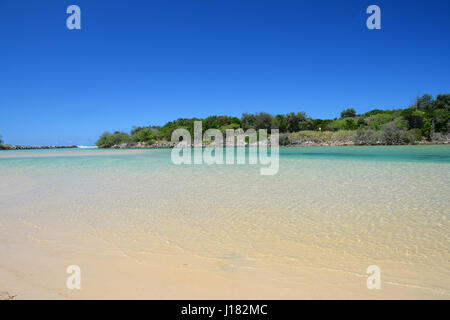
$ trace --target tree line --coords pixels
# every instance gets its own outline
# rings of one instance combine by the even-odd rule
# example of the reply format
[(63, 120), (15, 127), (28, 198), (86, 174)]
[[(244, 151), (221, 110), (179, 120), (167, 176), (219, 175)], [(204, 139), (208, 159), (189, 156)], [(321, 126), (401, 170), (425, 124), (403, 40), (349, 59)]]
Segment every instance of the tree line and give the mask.
[(141, 143), (152, 144), (159, 141), (170, 141), (172, 132), (176, 129), (183, 128), (193, 133), (195, 121), (202, 121), (202, 127), (203, 131), (214, 128), (223, 132), (227, 129), (276, 129), (282, 134), (280, 140), (284, 145), (290, 142), (282, 135), (302, 131), (338, 131), (342, 130), (355, 131), (354, 139), (357, 144), (373, 144), (380, 143), (387, 144), (406, 143), (424, 139), (433, 140), (449, 133), (450, 129), (450, 94), (440, 94), (434, 99), (429, 93), (417, 98), (414, 104), (404, 109), (392, 109), (385, 110), (375, 109), (362, 114), (357, 114), (354, 108), (349, 108), (342, 111), (339, 118), (329, 119), (314, 119), (301, 112), (274, 115), (264, 112), (254, 113), (243, 113), (240, 118), (223, 115), (215, 115), (204, 118), (181, 118), (168, 122), (162, 126), (155, 126), (133, 127), (129, 133), (117, 131), (112, 133), (104, 132), (96, 142), (98, 147), (107, 148), (115, 145)]

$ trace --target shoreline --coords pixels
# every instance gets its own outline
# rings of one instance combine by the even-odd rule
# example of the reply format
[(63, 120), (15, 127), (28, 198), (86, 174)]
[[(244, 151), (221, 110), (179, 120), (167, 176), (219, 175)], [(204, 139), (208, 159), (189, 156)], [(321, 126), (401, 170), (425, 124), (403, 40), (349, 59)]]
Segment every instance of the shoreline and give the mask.
[[(450, 140), (442, 141), (431, 141), (423, 140), (410, 143), (406, 143), (384, 144), (381, 143), (377, 144), (356, 144), (352, 141), (329, 141), (323, 142), (309, 141), (294, 143), (283, 145), (279, 145), (280, 148), (305, 147), (334, 147), (343, 146), (341, 147), (350, 146), (390, 146), (423, 145), (446, 145), (450, 144)], [(172, 142), (165, 142), (163, 143), (157, 143), (149, 145), (142, 143), (136, 143), (138, 144), (131, 143), (116, 145), (109, 147), (98, 147), (98, 149), (171, 149), (175, 147), (176, 143)], [(214, 147), (218, 147), (214, 145), (210, 145), (210, 143), (203, 143), (201, 148)], [(233, 147), (243, 147), (247, 148), (252, 147), (247, 143), (244, 145), (236, 145)], [(266, 147), (271, 147), (270, 140)], [(190, 148), (194, 148), (194, 144), (191, 144)], [(225, 144), (223, 147), (226, 148)]]
[[(386, 144), (356, 144), (352, 142), (343, 142), (339, 141), (333, 142), (319, 142), (309, 141), (307, 142), (297, 143), (284, 145), (280, 145), (279, 148), (309, 147), (338, 147), (361, 146), (396, 146), (441, 145), (450, 145), (450, 141), (433, 142), (429, 141), (421, 141), (410, 143)], [(175, 143), (169, 142), (159, 143), (150, 145), (142, 144), (126, 144), (116, 145), (109, 147), (93, 147), (88, 149), (102, 149), (106, 150), (117, 149), (171, 149), (175, 147)], [(6, 145), (0, 145), (0, 151), (15, 150), (42, 150), (65, 149), (84, 149), (75, 145), (71, 146), (28, 146)], [(247, 143), (244, 145), (237, 145), (234, 147), (242, 147), (247, 148), (251, 147)], [(203, 143), (202, 148), (212, 147), (216, 146), (211, 146), (207, 143)], [(266, 147), (271, 147), (270, 142)], [(193, 143), (190, 148), (194, 148)]]

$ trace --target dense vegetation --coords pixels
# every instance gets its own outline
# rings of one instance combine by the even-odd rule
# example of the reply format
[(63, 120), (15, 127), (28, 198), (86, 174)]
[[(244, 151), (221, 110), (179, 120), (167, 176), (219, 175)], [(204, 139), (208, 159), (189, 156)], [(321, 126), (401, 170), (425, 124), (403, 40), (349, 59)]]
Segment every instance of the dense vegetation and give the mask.
[(185, 128), (193, 134), (194, 121), (202, 121), (204, 131), (211, 128), (215, 128), (221, 130), (241, 128), (245, 130), (252, 128), (256, 130), (261, 129), (279, 129), (281, 134), (280, 139), (280, 144), (289, 144), (291, 138), (302, 134), (292, 135), (298, 132), (307, 132), (312, 136), (317, 136), (319, 140), (328, 137), (346, 137), (352, 140), (357, 144), (393, 144), (408, 143), (424, 139), (431, 141), (438, 141), (450, 132), (450, 94), (440, 94), (435, 99), (429, 94), (417, 98), (415, 103), (410, 107), (403, 109), (382, 110), (376, 109), (363, 114), (357, 114), (355, 109), (351, 108), (341, 111), (340, 118), (330, 119), (314, 119), (308, 116), (303, 112), (273, 115), (263, 112), (254, 114), (244, 113), (241, 118), (226, 116), (211, 116), (203, 119), (193, 118), (182, 118), (169, 122), (162, 126), (133, 127), (130, 133), (116, 131), (112, 133), (106, 132), (101, 135), (96, 144), (100, 147), (111, 147), (115, 145), (139, 143), (153, 144), (158, 141), (170, 141), (172, 132), (178, 128)]

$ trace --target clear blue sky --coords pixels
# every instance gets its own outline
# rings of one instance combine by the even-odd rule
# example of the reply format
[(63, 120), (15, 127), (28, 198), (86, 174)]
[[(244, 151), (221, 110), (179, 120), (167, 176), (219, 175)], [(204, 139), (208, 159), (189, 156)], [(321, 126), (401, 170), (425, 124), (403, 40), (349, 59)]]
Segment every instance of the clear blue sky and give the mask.
[[(302, 111), (313, 117), (334, 118), (346, 107), (354, 107), (359, 113), (375, 108), (394, 108), (407, 106), (420, 94), (450, 93), (450, 1), (352, 0), (305, 1), (265, 0), (152, 0), (142, 1), (70, 0), (40, 1), (0, 0), (0, 134), (7, 143), (31, 145), (56, 144), (92, 144), (103, 131), (128, 130), (134, 125), (159, 125), (180, 117), (203, 117), (215, 114), (240, 115), (244, 112), (266, 111), (274, 114)], [(365, 9), (372, 4), (381, 6), (382, 30), (367, 30)], [(66, 7), (75, 3), (81, 7), (81, 30), (67, 30), (66, 25)]]

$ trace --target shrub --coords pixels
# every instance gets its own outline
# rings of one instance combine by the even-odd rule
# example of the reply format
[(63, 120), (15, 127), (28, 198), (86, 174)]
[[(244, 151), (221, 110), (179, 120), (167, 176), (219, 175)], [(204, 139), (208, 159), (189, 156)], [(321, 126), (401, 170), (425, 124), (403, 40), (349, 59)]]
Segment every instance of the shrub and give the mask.
[(449, 142), (448, 141), (450, 140), (450, 135), (446, 135), (439, 132), (432, 132), (430, 136), (431, 141), (435, 143)]
[(99, 148), (107, 148), (112, 147), (112, 146), (130, 142), (131, 140), (128, 134), (123, 132), (122, 132), (117, 131), (112, 134), (108, 132), (104, 132), (97, 141), (96, 144)]
[(288, 136), (290, 143), (294, 142), (299, 144), (307, 142), (322, 143), (329, 143), (341, 141), (353, 141), (355, 133), (355, 131), (349, 130), (342, 130), (334, 132), (330, 131), (318, 131), (306, 130), (288, 134)]
[(381, 133), (381, 137), (383, 144), (389, 144), (387, 145), (398, 144), (409, 143), (413, 142), (417, 140), (417, 130), (406, 130), (401, 127), (401, 123), (394, 121), (387, 124), (382, 128)]
[(288, 134), (284, 133), (283, 133), (279, 135), (279, 145), (281, 146), (285, 146), (290, 144), (290, 140)]
[(159, 137), (159, 133), (160, 133), (157, 127), (138, 127), (133, 129), (131, 132), (131, 140), (134, 142), (150, 142), (158, 139)]
[(372, 145), (381, 144), (382, 140), (380, 132), (375, 130), (371, 128), (359, 128), (357, 131), (353, 141), (354, 141), (355, 144), (364, 145)]
[(404, 134), (404, 130), (400, 129), (397, 123), (395, 122), (390, 122), (383, 127), (381, 131), (381, 135), (383, 143), (389, 145), (403, 143)]

